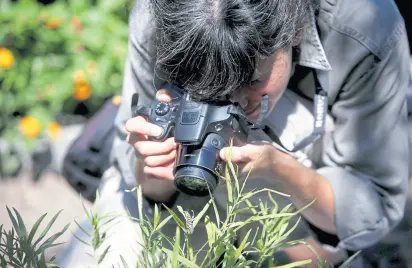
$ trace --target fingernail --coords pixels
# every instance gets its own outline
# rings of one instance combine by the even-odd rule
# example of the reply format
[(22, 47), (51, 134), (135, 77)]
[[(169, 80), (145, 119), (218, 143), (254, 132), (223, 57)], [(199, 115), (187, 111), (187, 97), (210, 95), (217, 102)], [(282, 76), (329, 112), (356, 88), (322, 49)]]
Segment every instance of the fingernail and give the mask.
[(171, 102), (172, 100), (172, 99), (169, 92), (165, 89), (163, 89), (159, 90), (156, 94), (156, 100), (164, 102)]
[(221, 149), (219, 155), (220, 153), (220, 157), (225, 160), (226, 158), (226, 150), (225, 149)]

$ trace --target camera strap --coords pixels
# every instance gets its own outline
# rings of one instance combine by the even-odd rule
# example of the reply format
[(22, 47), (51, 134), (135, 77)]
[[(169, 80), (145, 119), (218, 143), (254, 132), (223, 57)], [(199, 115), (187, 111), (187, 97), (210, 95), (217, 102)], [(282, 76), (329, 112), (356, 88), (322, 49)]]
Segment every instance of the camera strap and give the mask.
[(324, 134), (325, 130), (325, 123), (328, 106), (328, 100), (327, 91), (322, 88), (318, 79), (315, 72), (313, 74), (315, 82), (315, 90), (313, 111), (314, 119), (314, 124), (313, 128), (312, 133), (293, 146), (293, 148), (287, 148), (281, 141), (278, 135), (271, 128), (266, 125), (262, 128), (266, 135), (286, 151), (292, 153), (296, 152), (304, 148), (317, 140)]
[(264, 123), (265, 118), (267, 113), (269, 109), (269, 103), (267, 95), (262, 96), (261, 111), (258, 119), (254, 122), (247, 118), (243, 111), (240, 107), (236, 106), (232, 106), (229, 112), (234, 115), (238, 116), (249, 124), (249, 128), (253, 130), (261, 129), (270, 139), (281, 147), (287, 152), (293, 153), (298, 151), (304, 148), (317, 140), (324, 134), (325, 130), (325, 123), (328, 106), (328, 100), (327, 91), (323, 90), (317, 77), (315, 71), (314, 73), (315, 87), (314, 104), (313, 108), (314, 122), (312, 133), (296, 144), (292, 148), (288, 148), (284, 145), (275, 131), (265, 124)]

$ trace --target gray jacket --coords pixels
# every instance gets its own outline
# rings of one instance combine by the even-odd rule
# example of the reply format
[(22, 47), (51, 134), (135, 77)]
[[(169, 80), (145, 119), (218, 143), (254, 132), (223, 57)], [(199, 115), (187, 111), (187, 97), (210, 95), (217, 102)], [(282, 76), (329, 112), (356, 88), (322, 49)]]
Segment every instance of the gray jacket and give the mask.
[[(408, 166), (409, 162), (406, 90), (410, 83), (409, 62), (409, 48), (403, 19), (392, 0), (319, 0), (317, 13), (312, 14), (310, 24), (305, 28), (299, 56), (296, 60), (297, 67), (307, 67), (314, 71), (323, 88), (328, 90), (329, 114), (333, 121), (334, 127), (328, 142), (324, 144), (320, 155), (312, 159), (317, 172), (329, 179), (335, 195), (337, 235), (340, 241), (339, 246), (353, 251), (367, 247), (378, 241), (398, 224), (402, 217), (408, 189)], [(147, 0), (137, 0), (131, 14), (129, 24), (129, 53), (124, 76), (123, 99), (116, 121), (118, 132), (113, 151), (113, 160), (120, 170), (126, 183), (131, 187), (136, 184), (136, 159), (133, 148), (125, 142), (126, 134), (123, 123), (131, 117), (130, 108), (131, 95), (138, 91), (141, 103), (149, 104), (156, 90), (162, 83), (161, 79), (154, 77), (155, 49), (153, 37), (153, 20)], [(296, 71), (291, 80), (299, 93), (310, 101), (313, 99), (314, 87), (312, 72), (303, 74)]]

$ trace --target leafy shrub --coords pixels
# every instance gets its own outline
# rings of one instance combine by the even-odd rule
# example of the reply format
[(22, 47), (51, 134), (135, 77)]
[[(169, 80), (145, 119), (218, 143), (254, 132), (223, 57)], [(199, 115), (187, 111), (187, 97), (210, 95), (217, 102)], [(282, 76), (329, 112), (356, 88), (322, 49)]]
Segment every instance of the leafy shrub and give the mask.
[[(164, 205), (170, 215), (161, 221), (161, 213), (159, 207), (155, 206), (153, 219), (149, 219), (143, 212), (141, 188), (137, 188), (138, 211), (139, 219), (134, 219), (129, 215), (117, 215), (113, 214), (101, 215), (95, 210), (89, 211), (83, 206), (84, 211), (92, 227), (92, 233), (88, 233), (76, 222), (81, 231), (85, 233), (89, 241), (79, 240), (83, 243), (88, 244), (93, 250), (93, 256), (97, 264), (102, 263), (110, 249), (110, 245), (104, 245), (103, 242), (107, 236), (107, 228), (102, 228), (115, 220), (125, 216), (137, 223), (142, 232), (142, 242), (143, 249), (139, 256), (138, 263), (127, 263), (123, 257), (119, 255), (119, 263), (112, 263), (113, 267), (143, 267), (147, 268), (158, 267), (222, 268), (243, 267), (299, 267), (311, 263), (311, 260), (304, 260), (284, 265), (276, 266), (276, 260), (272, 258), (274, 251), (297, 244), (305, 244), (303, 240), (285, 241), (297, 226), (298, 221), (294, 226), (290, 226), (291, 217), (299, 217), (298, 214), (312, 203), (298, 211), (294, 210), (291, 204), (280, 210), (272, 194), (283, 194), (269, 189), (265, 189), (249, 192), (243, 191), (247, 179), (241, 183), (238, 179), (237, 167), (232, 165), (229, 159), (226, 167), (226, 172), (222, 178), (225, 182), (228, 196), (227, 215), (219, 215), (213, 197), (197, 215), (178, 207), (180, 216)], [(9, 211), (14, 227), (10, 232), (3, 231), (0, 225), (0, 268), (10, 265), (14, 267), (28, 267), (32, 268), (53, 267), (53, 257), (47, 264), (44, 258), (44, 249), (54, 245), (53, 243), (67, 228), (45, 240), (41, 246), (37, 246), (50, 228), (57, 215), (53, 219), (33, 245), (33, 239), (39, 224), (44, 217), (43, 215), (28, 234), (25, 228), (23, 220), (16, 210), (16, 217)], [(193, 230), (200, 221), (204, 221), (207, 234), (207, 240), (202, 248), (206, 253), (204, 259), (200, 259), (198, 253), (191, 245), (193, 237)], [(250, 223), (259, 223), (261, 231), (253, 233), (251, 228), (237, 248), (234, 242), (240, 229), (249, 227)], [(249, 200), (252, 196), (266, 191), (272, 204), (266, 204), (262, 202), (253, 206)], [(162, 233), (162, 228), (169, 220), (174, 220), (176, 224), (176, 233), (174, 237), (169, 237)], [(318, 257), (318, 262), (311, 267), (334, 267)], [(251, 216), (240, 222), (236, 216), (241, 212), (251, 212)], [(212, 221), (205, 213), (209, 208), (213, 208), (216, 216), (216, 221)], [(257, 261), (247, 259), (246, 254), (257, 253)], [(340, 267), (348, 267), (355, 255)], [(180, 246), (183, 239), (184, 247)], [(100, 196), (97, 194), (97, 204)], [(314, 249), (307, 245), (315, 253)], [(169, 244), (167, 248), (164, 243)]]
[(0, 71), (0, 134), (10, 140), (23, 140), (26, 146), (34, 145), (39, 138), (44, 137), (57, 138), (61, 133), (60, 122), (55, 122), (57, 115), (68, 114), (80, 114), (89, 116), (103, 103), (104, 99), (119, 92), (122, 84), (122, 76), (127, 50), (128, 27), (127, 22), (129, 10), (128, 0), (95, 0), (91, 1), (79, 0), (58, 0), (47, 6), (33, 0), (2, 0), (0, 4)]

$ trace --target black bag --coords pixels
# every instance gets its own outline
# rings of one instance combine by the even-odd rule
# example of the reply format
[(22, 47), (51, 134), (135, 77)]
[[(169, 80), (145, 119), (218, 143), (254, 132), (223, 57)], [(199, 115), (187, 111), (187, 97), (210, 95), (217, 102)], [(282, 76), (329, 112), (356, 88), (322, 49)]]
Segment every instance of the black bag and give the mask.
[(96, 196), (96, 191), (98, 188), (104, 171), (109, 168), (110, 162), (110, 154), (115, 134), (114, 120), (118, 110), (118, 105), (112, 99), (108, 99), (103, 105), (90, 119), (86, 124), (80, 135), (74, 141), (70, 146), (64, 160), (62, 167), (62, 174), (67, 180), (70, 185), (85, 198), (93, 202)]

